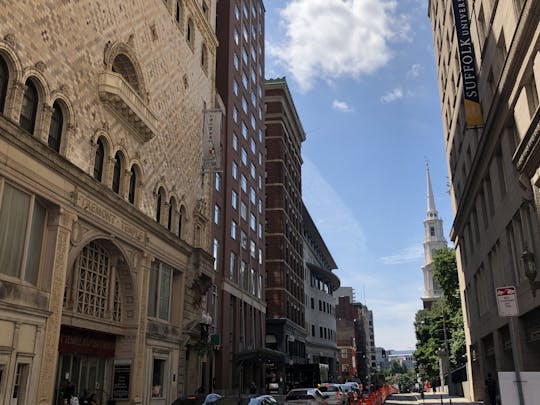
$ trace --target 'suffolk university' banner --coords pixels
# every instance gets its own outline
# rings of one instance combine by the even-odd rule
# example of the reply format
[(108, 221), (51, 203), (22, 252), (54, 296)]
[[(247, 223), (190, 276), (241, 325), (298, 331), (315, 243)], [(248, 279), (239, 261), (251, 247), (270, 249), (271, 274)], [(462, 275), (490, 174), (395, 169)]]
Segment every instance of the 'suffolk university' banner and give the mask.
[(478, 84), (475, 63), (474, 49), (471, 38), (469, 16), (468, 18), (467, 0), (453, 0), (453, 6), (458, 42), (462, 79), (464, 91), (464, 99), (466, 123), (467, 127), (472, 127), (482, 125), (483, 121), (479, 97)]
[(203, 160), (202, 165), (203, 172), (213, 172), (221, 170), (221, 153), (220, 138), (222, 115), (222, 111), (218, 109), (204, 110), (203, 135), (203, 140), (202, 145), (203, 149), (202, 154), (203, 154), (202, 158)]

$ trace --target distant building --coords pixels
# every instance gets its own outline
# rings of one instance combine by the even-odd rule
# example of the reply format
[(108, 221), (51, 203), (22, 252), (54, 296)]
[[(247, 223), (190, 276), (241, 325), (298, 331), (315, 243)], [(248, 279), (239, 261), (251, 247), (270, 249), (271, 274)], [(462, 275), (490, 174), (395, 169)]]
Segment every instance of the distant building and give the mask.
[(408, 369), (414, 369), (416, 366), (414, 355), (414, 351), (412, 350), (403, 351), (395, 350), (387, 350), (388, 363), (390, 364), (394, 361), (398, 362), (400, 365), (404, 366)]
[(433, 255), (436, 250), (446, 247), (446, 241), (444, 237), (443, 222), (441, 218), (439, 218), (435, 203), (430, 176), (429, 166), (427, 169), (427, 215), (424, 221), (425, 234), (424, 238), (424, 264), (422, 268), (424, 279), (424, 294), (422, 298), (424, 309), (430, 309), (433, 303), (442, 297), (443, 293), (439, 285), (433, 275)]
[[(338, 331), (338, 336), (349, 336), (339, 328), (349, 328), (353, 330), (354, 343), (356, 354), (356, 362), (357, 376), (364, 381), (370, 377), (371, 373), (377, 369), (373, 321), (373, 315), (371, 310), (361, 303), (357, 302), (352, 302), (353, 293), (353, 289), (349, 287), (340, 287), (335, 294), (338, 299), (338, 303), (336, 306), (336, 315)], [(341, 343), (338, 339), (338, 347)]]
[(339, 288), (340, 280), (332, 271), (337, 267), (306, 207), (303, 204), (303, 235), (305, 274), (304, 286), (305, 296), (305, 319), (307, 332), (306, 341), (306, 354), (309, 364), (319, 364), (328, 369), (328, 380), (333, 381), (337, 376), (337, 342), (334, 292)]
[(376, 347), (376, 367), (377, 371), (382, 371), (388, 368), (388, 364), (389, 365), (387, 352), (384, 348), (380, 347)]

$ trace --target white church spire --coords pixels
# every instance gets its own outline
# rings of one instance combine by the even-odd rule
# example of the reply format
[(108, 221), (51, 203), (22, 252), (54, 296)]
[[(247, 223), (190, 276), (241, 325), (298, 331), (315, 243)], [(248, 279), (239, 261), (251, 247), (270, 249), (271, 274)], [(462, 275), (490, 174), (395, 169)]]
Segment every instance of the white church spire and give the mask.
[(442, 297), (442, 292), (438, 284), (433, 277), (433, 254), (435, 250), (446, 247), (446, 241), (444, 237), (443, 222), (439, 217), (436, 209), (430, 174), (429, 163), (426, 161), (427, 193), (427, 210), (426, 219), (424, 220), (425, 238), (423, 243), (425, 260), (422, 269), (424, 277), (424, 293), (422, 299), (424, 303), (424, 308), (431, 308), (432, 303)]

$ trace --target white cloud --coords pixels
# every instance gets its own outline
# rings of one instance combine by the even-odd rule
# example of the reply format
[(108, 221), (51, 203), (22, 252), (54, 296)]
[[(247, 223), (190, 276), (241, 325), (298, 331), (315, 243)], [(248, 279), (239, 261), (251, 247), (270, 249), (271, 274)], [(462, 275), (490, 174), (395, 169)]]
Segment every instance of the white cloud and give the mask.
[(423, 69), (422, 65), (418, 64), (413, 64), (406, 74), (407, 78), (412, 78), (419, 77)]
[(401, 87), (397, 87), (399, 88), (395, 88), (387, 93), (381, 97), (381, 102), (384, 104), (393, 102), (398, 100), (404, 97), (403, 91), (402, 91)]
[(345, 101), (341, 101), (336, 99), (332, 101), (332, 108), (336, 110), (344, 112), (348, 112), (352, 111), (352, 109)]
[(406, 39), (410, 31), (410, 27), (404, 16), (396, 14), (397, 1), (393, 0), (291, 0), (280, 13), (281, 23), (285, 28), (284, 42), (277, 44), (268, 44), (269, 54), (276, 58), (291, 74), (302, 90), (309, 90), (317, 77), (328, 81), (345, 76), (355, 78), (372, 73), (389, 62), (392, 53), (388, 42), (394, 40)]
[(383, 257), (381, 257), (381, 262), (388, 265), (392, 265), (412, 262), (422, 258), (424, 255), (424, 251), (420, 242), (414, 245), (403, 249), (399, 252), (397, 254)]

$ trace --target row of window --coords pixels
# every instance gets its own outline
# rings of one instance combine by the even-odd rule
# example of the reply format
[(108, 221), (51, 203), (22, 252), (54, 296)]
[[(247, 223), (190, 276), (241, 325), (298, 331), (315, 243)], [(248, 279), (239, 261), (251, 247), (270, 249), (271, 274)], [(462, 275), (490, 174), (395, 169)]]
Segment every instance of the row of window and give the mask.
[[(43, 98), (40, 94), (41, 85), (36, 77), (29, 77), (24, 84), (19, 121), (20, 127), (29, 133), (39, 137), (42, 135), (35, 132), (38, 127), (38, 118), (42, 121), (49, 117), (45, 117), (46, 110), (40, 111), (39, 108), (43, 103)], [(56, 152), (60, 152), (63, 131), (66, 126), (65, 117), (67, 109), (64, 100), (58, 99), (53, 102), (50, 112), (50, 121), (48, 132), (47, 141), (48, 146)], [(10, 80), (10, 72), (8, 64), (4, 58), (0, 55), (0, 113), (3, 114), (7, 99)]]
[[(319, 329), (319, 338), (331, 341), (336, 341), (336, 335), (335, 331), (329, 328), (324, 327), (320, 326)], [(316, 325), (311, 325), (311, 335), (312, 337), (316, 337)]]
[[(335, 311), (334, 306), (327, 302), (320, 300), (318, 300), (318, 308), (319, 312), (322, 312), (327, 313), (333, 315), (335, 314)], [(315, 300), (312, 296), (310, 299), (310, 307), (311, 309), (315, 309)]]

